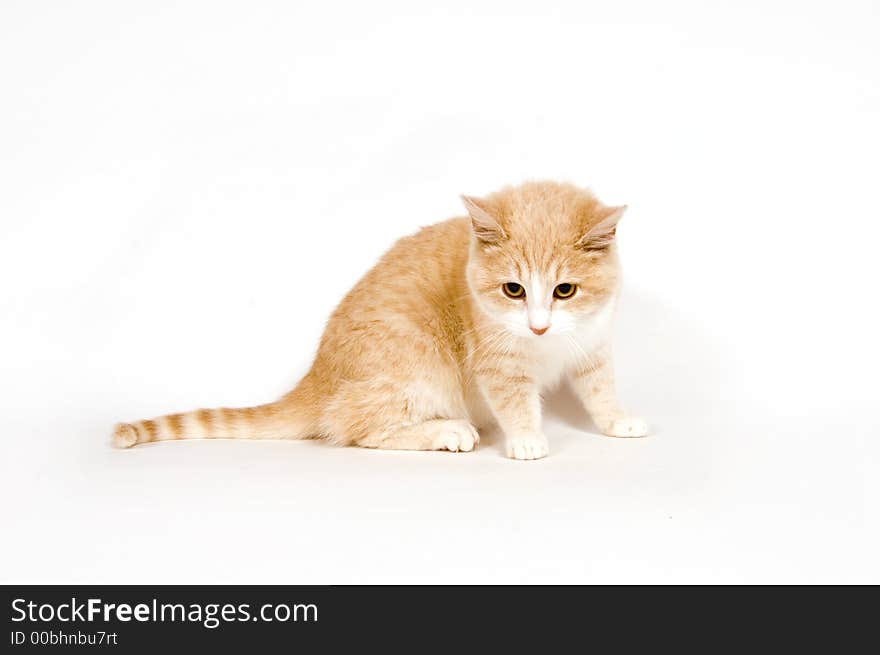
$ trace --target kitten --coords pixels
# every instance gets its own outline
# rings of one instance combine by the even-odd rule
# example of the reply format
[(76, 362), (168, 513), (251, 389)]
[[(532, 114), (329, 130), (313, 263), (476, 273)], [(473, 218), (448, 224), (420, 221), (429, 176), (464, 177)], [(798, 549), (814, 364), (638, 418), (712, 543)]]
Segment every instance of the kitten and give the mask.
[(483, 199), (462, 197), (469, 216), (436, 224), (398, 241), (352, 289), (331, 316), (312, 367), (295, 388), (276, 402), (252, 408), (201, 410), (115, 426), (114, 443), (123, 448), (146, 442), (189, 438), (324, 439), (336, 444), (389, 449), (470, 451), (480, 442), (478, 429), (497, 421), (506, 438), (506, 455), (518, 459), (537, 459), (548, 455), (548, 441), (541, 429), (541, 392), (566, 376), (603, 434), (619, 437), (646, 436), (645, 421), (625, 415), (616, 398), (609, 339), (620, 278), (615, 232), (625, 207), (605, 207), (589, 192), (568, 184), (533, 182), (506, 188)]

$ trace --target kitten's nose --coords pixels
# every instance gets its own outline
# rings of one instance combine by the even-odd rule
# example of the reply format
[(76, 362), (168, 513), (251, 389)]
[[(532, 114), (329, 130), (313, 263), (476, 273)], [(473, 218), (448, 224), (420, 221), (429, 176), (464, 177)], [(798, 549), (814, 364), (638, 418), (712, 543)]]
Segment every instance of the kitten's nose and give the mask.
[(530, 328), (533, 333), (537, 335), (543, 335), (549, 328), (549, 326), (548, 326), (541, 328), (536, 328), (530, 325)]

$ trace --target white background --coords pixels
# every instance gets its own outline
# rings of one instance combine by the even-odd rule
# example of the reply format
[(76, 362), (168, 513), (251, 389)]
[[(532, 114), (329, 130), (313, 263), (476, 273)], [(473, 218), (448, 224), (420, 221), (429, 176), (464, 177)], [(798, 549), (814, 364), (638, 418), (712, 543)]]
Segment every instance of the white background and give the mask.
[[(0, 582), (221, 583), (502, 582), (880, 582), (876, 553), (878, 242), (880, 238), (880, 9), (876, 2), (349, 2), (6, 2), (0, 8), (0, 472)], [(108, 439), (112, 423), (205, 406), (240, 406), (268, 401), (284, 393), (307, 370), (326, 318), (344, 293), (397, 237), (461, 212), (458, 193), (478, 194), (529, 178), (559, 178), (590, 186), (607, 202), (631, 205), (619, 234), (627, 285), (618, 319), (618, 377), (624, 403), (654, 426), (647, 440), (616, 440), (598, 436), (566, 390), (546, 402), (551, 457), (534, 463), (506, 460), (491, 434), (475, 454), (395, 453), (336, 448), (313, 442), (185, 442), (113, 451)]]

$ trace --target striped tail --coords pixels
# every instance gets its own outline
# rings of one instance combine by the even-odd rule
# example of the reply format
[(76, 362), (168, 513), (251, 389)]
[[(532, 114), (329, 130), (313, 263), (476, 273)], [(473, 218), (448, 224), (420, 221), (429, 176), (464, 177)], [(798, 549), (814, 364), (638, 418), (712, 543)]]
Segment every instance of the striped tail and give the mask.
[(294, 439), (309, 437), (309, 428), (301, 412), (296, 411), (296, 404), (283, 401), (254, 407), (234, 409), (230, 408), (204, 409), (130, 423), (116, 424), (113, 434), (113, 444), (120, 448), (128, 448), (138, 444), (162, 441), (188, 439)]

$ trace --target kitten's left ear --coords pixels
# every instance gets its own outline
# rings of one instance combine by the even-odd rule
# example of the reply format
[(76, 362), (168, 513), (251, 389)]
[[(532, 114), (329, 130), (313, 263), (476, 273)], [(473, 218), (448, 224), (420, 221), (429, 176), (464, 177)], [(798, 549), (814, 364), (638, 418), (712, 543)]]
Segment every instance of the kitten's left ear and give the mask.
[(610, 246), (614, 239), (618, 222), (622, 217), (627, 208), (626, 205), (612, 207), (603, 207), (600, 213), (601, 217), (600, 221), (588, 229), (588, 231), (577, 241), (577, 246), (588, 251), (595, 251), (602, 250)]
[(494, 244), (501, 240), (505, 239), (507, 235), (494, 215), (493, 208), (490, 203), (485, 200), (464, 195), (461, 198), (470, 216), (472, 225), (473, 233), (480, 242), (487, 244)]

